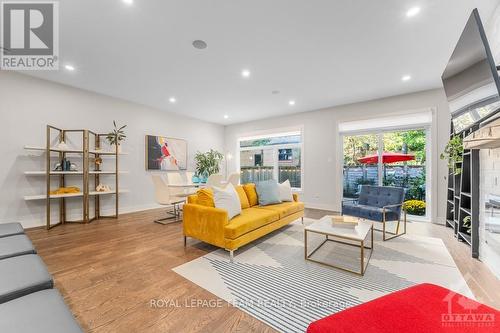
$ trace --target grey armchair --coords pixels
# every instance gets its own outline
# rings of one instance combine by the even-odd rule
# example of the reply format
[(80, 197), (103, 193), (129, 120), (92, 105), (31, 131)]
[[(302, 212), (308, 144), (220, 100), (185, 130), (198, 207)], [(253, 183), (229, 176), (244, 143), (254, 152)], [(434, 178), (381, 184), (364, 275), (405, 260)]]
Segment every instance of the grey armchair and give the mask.
[[(383, 240), (385, 241), (402, 235), (406, 233), (406, 225), (407, 221), (406, 212), (403, 208), (405, 192), (404, 188), (383, 186), (362, 185), (360, 192), (359, 199), (350, 201), (344, 201), (342, 205), (342, 215), (347, 215), (366, 219), (382, 223), (382, 230), (377, 230), (383, 232)], [(386, 230), (386, 222), (397, 221), (395, 232), (390, 232)], [(404, 215), (403, 222), (403, 233), (399, 232), (402, 213)], [(387, 234), (392, 235), (390, 238)]]

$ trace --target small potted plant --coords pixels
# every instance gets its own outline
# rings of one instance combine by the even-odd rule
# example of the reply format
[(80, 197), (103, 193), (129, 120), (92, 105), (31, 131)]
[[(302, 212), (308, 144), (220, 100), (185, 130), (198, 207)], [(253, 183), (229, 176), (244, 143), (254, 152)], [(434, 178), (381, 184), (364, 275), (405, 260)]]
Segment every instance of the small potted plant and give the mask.
[(211, 149), (207, 152), (203, 153), (197, 152), (195, 156), (196, 168), (196, 175), (202, 183), (206, 182), (209, 176), (213, 174), (217, 174), (220, 170), (220, 165), (225, 155), (215, 150)]
[(106, 138), (108, 142), (111, 146), (115, 146), (118, 148), (118, 152), (121, 152), (121, 148), (120, 143), (125, 140), (126, 136), (124, 130), (125, 129), (127, 125), (123, 125), (119, 129), (116, 123), (116, 121), (113, 121), (114, 128), (112, 132), (109, 132), (106, 136)]
[(470, 234), (471, 232), (471, 216), (466, 216), (463, 220), (463, 228), (467, 229), (466, 230), (466, 233)]
[(459, 175), (462, 171), (461, 167), (456, 166), (458, 163), (462, 162), (463, 158), (463, 144), (462, 137), (458, 135), (454, 135), (449, 141), (446, 146), (442, 154), (441, 152), (440, 159), (448, 161), (448, 167), (453, 171), (455, 175)]

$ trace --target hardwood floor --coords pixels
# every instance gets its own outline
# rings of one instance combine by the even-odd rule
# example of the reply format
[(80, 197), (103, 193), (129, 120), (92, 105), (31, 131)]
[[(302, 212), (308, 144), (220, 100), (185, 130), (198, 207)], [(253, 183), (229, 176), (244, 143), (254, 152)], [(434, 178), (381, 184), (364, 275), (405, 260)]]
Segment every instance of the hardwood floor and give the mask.
[[(123, 215), (117, 220), (100, 220), (87, 225), (64, 225), (48, 231), (44, 229), (34, 229), (27, 232), (54, 277), (56, 284), (84, 330), (94, 332), (275, 332), (271, 328), (247, 314), (220, 301), (215, 308), (208, 306), (208, 301), (217, 302), (217, 297), (171, 271), (175, 267), (216, 249), (211, 246), (189, 239), (187, 248), (183, 246), (181, 227), (179, 223), (165, 226), (151, 222), (164, 214), (162, 210), (154, 210)], [(484, 264), (470, 257), (469, 248), (454, 239), (450, 230), (440, 226), (422, 223), (410, 223), (408, 232), (442, 238), (472, 290), (479, 300), (500, 309), (500, 283)], [(317, 218), (332, 212), (306, 209), (306, 217)], [(192, 301), (204, 301), (201, 306), (193, 307)], [(170, 306), (158, 307), (166, 301)], [(157, 307), (151, 305), (151, 300), (156, 301)]]

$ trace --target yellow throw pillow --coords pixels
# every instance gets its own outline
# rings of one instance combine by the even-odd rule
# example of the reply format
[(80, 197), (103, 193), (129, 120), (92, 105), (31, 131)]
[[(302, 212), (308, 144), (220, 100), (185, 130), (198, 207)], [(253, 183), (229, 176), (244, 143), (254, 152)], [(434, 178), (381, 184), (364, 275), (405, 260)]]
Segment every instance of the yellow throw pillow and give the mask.
[(242, 209), (245, 209), (250, 207), (250, 204), (248, 198), (244, 189), (243, 186), (239, 185), (235, 187), (235, 189), (237, 193), (238, 194)]
[(214, 199), (214, 195), (212, 189), (208, 188), (204, 188), (197, 191), (197, 197), (198, 195), (197, 203), (204, 206), (211, 207), (215, 207)]
[(255, 184), (251, 183), (243, 185), (243, 188), (247, 196), (250, 206), (250, 207), (258, 205), (258, 197)]

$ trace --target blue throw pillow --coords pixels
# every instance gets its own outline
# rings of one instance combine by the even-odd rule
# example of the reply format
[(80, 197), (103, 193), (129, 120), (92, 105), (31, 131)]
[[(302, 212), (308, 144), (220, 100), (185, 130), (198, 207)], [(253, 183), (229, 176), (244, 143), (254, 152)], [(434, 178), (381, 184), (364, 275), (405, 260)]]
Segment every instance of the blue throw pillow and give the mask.
[(256, 190), (258, 195), (259, 205), (263, 206), (281, 203), (280, 197), (280, 193), (278, 183), (274, 180), (269, 180), (265, 181), (259, 182), (256, 185)]

